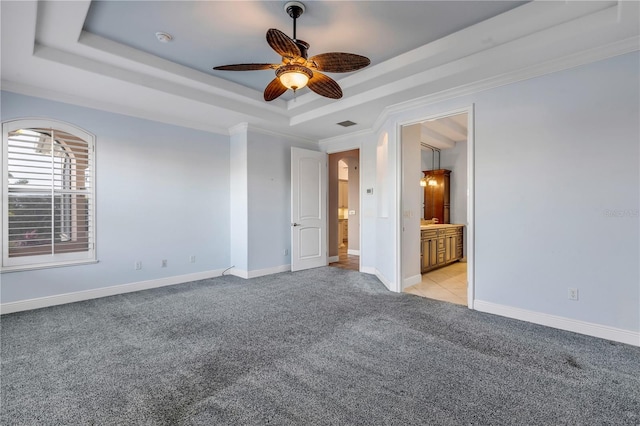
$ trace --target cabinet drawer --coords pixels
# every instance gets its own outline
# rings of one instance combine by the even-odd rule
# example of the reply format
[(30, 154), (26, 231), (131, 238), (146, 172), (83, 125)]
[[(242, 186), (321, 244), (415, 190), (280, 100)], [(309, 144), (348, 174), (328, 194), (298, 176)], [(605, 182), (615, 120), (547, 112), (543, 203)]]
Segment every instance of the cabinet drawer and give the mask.
[(455, 235), (459, 232), (459, 228), (455, 227), (457, 228), (448, 228), (445, 230), (445, 234), (448, 235)]
[(445, 248), (445, 239), (443, 238), (439, 238), (437, 241), (437, 247), (438, 251), (446, 249)]
[(437, 231), (435, 230), (422, 230), (421, 233), (421, 238), (424, 239), (431, 239), (436, 237), (437, 235)]
[(443, 252), (439, 252), (438, 254), (438, 258), (437, 263), (439, 264), (443, 264), (445, 261), (445, 253)]

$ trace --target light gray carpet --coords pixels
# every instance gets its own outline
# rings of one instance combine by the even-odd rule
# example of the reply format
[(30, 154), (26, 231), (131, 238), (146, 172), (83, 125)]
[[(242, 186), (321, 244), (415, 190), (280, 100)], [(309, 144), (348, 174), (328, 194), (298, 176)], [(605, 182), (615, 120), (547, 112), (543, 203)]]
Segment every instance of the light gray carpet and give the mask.
[(459, 306), (404, 294), (388, 293), (375, 277), (335, 268), (322, 268), (295, 273), (285, 273), (249, 280), (229, 276), (1, 317), (1, 424), (6, 425), (61, 424), (226, 425), (460, 425), (464, 424), (553, 425), (640, 425), (640, 348), (475, 312)]

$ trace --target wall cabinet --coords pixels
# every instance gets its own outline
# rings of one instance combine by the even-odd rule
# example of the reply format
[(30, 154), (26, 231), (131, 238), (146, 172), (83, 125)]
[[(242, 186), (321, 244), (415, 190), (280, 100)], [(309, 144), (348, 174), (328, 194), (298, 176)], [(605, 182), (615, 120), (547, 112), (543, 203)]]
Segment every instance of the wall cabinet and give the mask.
[(421, 272), (423, 273), (463, 259), (463, 225), (452, 225), (444, 227), (438, 227), (435, 229), (423, 229), (421, 232)]
[(442, 169), (437, 170), (423, 171), (427, 184), (424, 188), (424, 219), (429, 220), (437, 218), (439, 224), (450, 224), (450, 170)]

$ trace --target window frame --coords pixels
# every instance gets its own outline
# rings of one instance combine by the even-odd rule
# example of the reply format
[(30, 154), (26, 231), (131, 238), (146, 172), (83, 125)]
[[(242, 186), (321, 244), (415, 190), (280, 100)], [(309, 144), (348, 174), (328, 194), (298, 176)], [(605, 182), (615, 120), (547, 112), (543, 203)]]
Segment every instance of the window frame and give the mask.
[[(2, 172), (0, 190), (0, 197), (2, 201), (2, 210), (1, 214), (2, 226), (2, 256), (0, 268), (0, 273), (76, 265), (97, 262), (96, 243), (96, 181), (95, 177), (96, 165), (95, 135), (69, 123), (47, 118), (20, 118), (2, 122), (2, 148), (0, 152)], [(86, 142), (87, 148), (88, 165), (85, 170), (91, 171), (87, 178), (91, 183), (85, 192), (88, 205), (88, 231), (87, 250), (64, 253), (52, 253), (9, 257), (9, 155), (9, 133), (21, 129), (37, 129), (44, 129), (49, 128), (67, 133)], [(52, 246), (63, 244), (61, 241), (57, 243), (52, 239)], [(55, 197), (51, 199), (51, 203), (56, 204)]]

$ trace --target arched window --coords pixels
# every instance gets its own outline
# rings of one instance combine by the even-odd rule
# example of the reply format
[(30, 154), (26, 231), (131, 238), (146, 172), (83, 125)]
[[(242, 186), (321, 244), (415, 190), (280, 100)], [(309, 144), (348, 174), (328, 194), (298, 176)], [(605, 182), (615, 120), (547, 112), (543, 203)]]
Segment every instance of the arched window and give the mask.
[(3, 178), (2, 192), (3, 208), (3, 248), (2, 269), (7, 270), (66, 265), (82, 262), (95, 261), (95, 208), (94, 191), (95, 179), (92, 175), (94, 168), (94, 136), (69, 124), (43, 119), (12, 120), (3, 124), (3, 156), (2, 160)]

